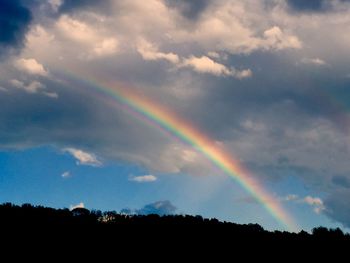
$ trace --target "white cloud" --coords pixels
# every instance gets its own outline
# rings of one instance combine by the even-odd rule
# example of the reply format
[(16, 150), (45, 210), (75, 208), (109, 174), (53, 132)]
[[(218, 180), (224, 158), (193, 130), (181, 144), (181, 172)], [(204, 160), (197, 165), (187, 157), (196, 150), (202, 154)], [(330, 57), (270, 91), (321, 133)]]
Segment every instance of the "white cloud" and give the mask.
[(83, 202), (81, 202), (75, 205), (70, 205), (70, 210), (73, 210), (77, 208), (85, 208), (85, 206)]
[(318, 197), (307, 196), (303, 198), (299, 197), (300, 196), (293, 194), (288, 195), (282, 200), (286, 201), (290, 201), (298, 203), (306, 204), (310, 206), (316, 214), (318, 214), (322, 213), (325, 209), (325, 207), (323, 201)]
[(14, 64), (16, 68), (29, 74), (36, 75), (44, 76), (48, 76), (48, 73), (44, 66), (34, 59), (33, 58), (27, 59), (21, 58), (21, 59), (16, 60)]
[(316, 197), (307, 196), (301, 200), (303, 201), (303, 202), (313, 207), (314, 212), (318, 214), (320, 214), (325, 208), (323, 201), (320, 198)]
[(71, 39), (72, 40), (80, 42), (86, 42), (90, 43), (95, 41), (97, 37), (97, 33), (88, 25), (87, 24), (76, 19), (74, 19), (67, 15), (62, 15), (56, 24), (57, 28), (62, 32), (64, 36)]
[(93, 49), (94, 55), (95, 53), (98, 57), (102, 57), (114, 54), (118, 51), (118, 45), (119, 45), (117, 40), (113, 38), (105, 38), (107, 39), (103, 39), (101, 42), (97, 43)]
[(179, 59), (180, 60), (178, 55), (171, 52), (172, 53), (167, 53), (159, 52), (157, 47), (146, 41), (147, 40), (141, 39), (143, 40), (139, 40), (139, 42), (137, 46), (137, 50), (144, 60), (166, 60), (174, 64), (175, 64), (179, 63)]
[(65, 172), (61, 174), (62, 179), (63, 178), (67, 178), (71, 176), (71, 173), (69, 171), (65, 171)]
[(298, 195), (293, 194), (289, 194), (291, 195), (287, 195), (285, 198), (285, 201), (294, 201), (298, 199)]
[[(206, 56), (198, 57), (192, 56), (188, 58), (182, 58), (180, 61), (180, 57), (174, 53), (167, 53), (159, 52), (157, 47), (146, 41), (143, 39), (139, 41), (137, 46), (137, 50), (144, 60), (165, 60), (171, 63), (183, 68), (185, 67), (190, 68), (197, 72), (202, 73), (206, 73), (218, 76), (231, 76), (240, 79), (247, 78), (252, 76), (252, 71), (249, 69), (239, 71), (233, 68), (228, 68), (224, 65), (216, 62), (210, 58)], [(214, 57), (220, 55), (214, 52), (208, 52)]]
[(85, 152), (81, 150), (73, 148), (66, 148), (62, 151), (70, 153), (77, 161), (77, 164), (80, 165), (85, 165), (97, 167), (102, 165), (101, 161), (99, 161), (95, 155), (90, 153)]
[(295, 36), (290, 35), (286, 34), (282, 31), (280, 27), (276, 26), (273, 26), (273, 27), (269, 29), (264, 32), (264, 38), (266, 38), (261, 41), (263, 47), (266, 49), (274, 49), (279, 50), (291, 48), (289, 49), (298, 49), (302, 48), (302, 44), (300, 40)]
[(143, 176), (137, 176), (129, 178), (130, 181), (139, 182), (137, 183), (142, 183), (153, 182), (157, 180), (157, 177), (153, 175), (145, 175)]
[(106, 32), (105, 28), (98, 28), (98, 24), (103, 24), (104, 18), (96, 15), (92, 16), (95, 23), (95, 27), (92, 23), (88, 23), (71, 17), (67, 15), (62, 15), (56, 24), (56, 27), (60, 33), (65, 38), (78, 44), (81, 52), (80, 57), (87, 59), (91, 59), (103, 57), (115, 54), (119, 51), (119, 41), (114, 37), (109, 36), (116, 33)]
[(2, 92), (6, 92), (9, 91), (5, 88), (0, 86), (0, 91)]
[(304, 58), (300, 61), (304, 64), (309, 64), (319, 66), (323, 66), (328, 64), (323, 60), (319, 58)]
[(239, 79), (250, 77), (252, 76), (252, 73), (250, 69), (248, 69), (240, 71), (233, 68), (229, 69), (225, 65), (218, 63), (206, 56), (199, 57), (191, 56), (183, 61), (180, 66), (181, 67), (189, 67), (196, 71), (200, 73), (207, 73), (212, 74), (218, 76), (231, 76), (235, 77)]

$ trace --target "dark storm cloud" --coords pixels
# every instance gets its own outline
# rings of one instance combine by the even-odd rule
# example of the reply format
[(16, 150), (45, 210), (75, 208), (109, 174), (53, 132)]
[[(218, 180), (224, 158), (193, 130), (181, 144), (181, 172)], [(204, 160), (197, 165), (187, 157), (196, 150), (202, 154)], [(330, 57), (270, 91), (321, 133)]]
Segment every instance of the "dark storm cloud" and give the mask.
[(334, 176), (332, 179), (332, 183), (338, 186), (340, 186), (346, 188), (350, 188), (350, 181), (347, 177), (339, 175), (338, 176)]
[(350, 191), (348, 190), (342, 190), (331, 194), (331, 196), (326, 199), (324, 203), (326, 208), (325, 213), (331, 218), (341, 223), (346, 227), (350, 227), (350, 205), (349, 207)]
[(59, 9), (59, 13), (67, 13), (77, 11), (81, 9), (92, 9), (95, 11), (100, 9), (107, 10), (110, 5), (110, 0), (97, 1), (95, 0), (64, 0), (63, 4), (61, 5)]
[(32, 19), (32, 16), (30, 11), (27, 7), (23, 6), (22, 1), (18, 0), (0, 0), (0, 56), (3, 51), (2, 49), (7, 48), (13, 49), (19, 47), (23, 45), (25, 35), (29, 28), (30, 23)]
[(166, 4), (172, 8), (176, 8), (177, 9), (186, 17), (190, 19), (195, 19), (205, 10), (208, 5), (210, 1), (211, 0), (165, 0)]

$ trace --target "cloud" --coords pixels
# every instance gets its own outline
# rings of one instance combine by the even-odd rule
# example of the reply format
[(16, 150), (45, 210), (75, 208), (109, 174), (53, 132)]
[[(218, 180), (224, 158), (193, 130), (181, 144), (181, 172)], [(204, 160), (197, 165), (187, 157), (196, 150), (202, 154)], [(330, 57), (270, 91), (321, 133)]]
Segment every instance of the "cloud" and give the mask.
[(304, 58), (300, 61), (305, 64), (309, 64), (319, 66), (323, 66), (328, 64), (323, 60), (319, 58)]
[(37, 81), (34, 81), (27, 85), (26, 85), (21, 81), (14, 79), (12, 81), (11, 79), (11, 84), (15, 87), (19, 89), (23, 89), (25, 91), (29, 93), (37, 93), (43, 89), (44, 89), (44, 85), (41, 83)]
[[(208, 73), (217, 76), (230, 76), (235, 77), (239, 79), (247, 78), (252, 76), (252, 70), (248, 69), (240, 71), (236, 70), (233, 68), (228, 69), (225, 65), (216, 62), (210, 58), (206, 56), (198, 57), (192, 56), (188, 58), (181, 58), (176, 54), (171, 52), (167, 53), (159, 52), (157, 47), (148, 42), (144, 40), (140, 40), (137, 47), (137, 50), (144, 60), (154, 60), (152, 61), (161, 60), (165, 60), (175, 65), (180, 68), (190, 68), (200, 73)], [(218, 54), (214, 52), (208, 52), (211, 54)]]
[(350, 179), (345, 176), (337, 175), (338, 176), (333, 176), (331, 181), (333, 181), (331, 182), (337, 186), (338, 186), (346, 188), (350, 188)]
[(142, 183), (155, 182), (157, 179), (157, 177), (153, 175), (145, 175), (143, 176), (135, 176), (128, 179), (131, 181), (133, 181), (138, 183)]
[(196, 71), (200, 73), (207, 73), (212, 74), (216, 76), (231, 76), (240, 79), (250, 77), (252, 76), (252, 71), (249, 69), (244, 70), (240, 71), (233, 69), (235, 68), (228, 69), (225, 65), (218, 63), (206, 56), (199, 57), (191, 56), (191, 57), (186, 59), (182, 62), (181, 67), (189, 67)]
[(278, 50), (289, 49), (298, 49), (302, 48), (302, 44), (300, 40), (295, 36), (285, 34), (281, 29), (281, 28), (277, 26), (274, 26), (269, 29), (265, 31), (264, 30), (264, 35), (265, 39), (263, 40), (262, 41), (262, 47), (263, 45), (265, 49), (274, 49)]
[[(62, 15), (56, 23), (56, 27), (59, 33), (63, 35), (67, 39), (77, 44), (81, 47), (83, 52), (80, 54), (83, 58), (88, 59), (92, 59), (104, 57), (109, 56), (115, 54), (119, 51), (119, 42), (116, 38), (109, 35), (99, 28), (93, 26), (77, 19), (73, 18), (68, 15)], [(96, 26), (104, 20), (102, 17), (95, 16), (91, 18), (95, 22)]]
[[(29, 9), (22, 5), (22, 1), (18, 0), (0, 0), (0, 7), (1, 5), (0, 14), (0, 47), (11, 48), (16, 48), (22, 46), (25, 38), (25, 35), (29, 28), (29, 26), (32, 20), (32, 16)], [(0, 48), (0, 55), (2, 51)]]
[(43, 91), (42, 94), (50, 98), (56, 99), (60, 96), (55, 92), (49, 92)]
[(68, 153), (72, 155), (77, 161), (77, 164), (80, 165), (85, 165), (97, 167), (102, 165), (102, 162), (98, 160), (96, 156), (94, 154), (88, 153), (78, 149), (72, 148), (65, 148), (63, 151)]
[(178, 64), (180, 59), (178, 55), (173, 53), (172, 52), (168, 53), (159, 52), (157, 47), (153, 45), (145, 40), (140, 40), (137, 46), (137, 50), (140, 54), (144, 60), (154, 60), (152, 61), (159, 60), (166, 60), (174, 64)]
[(18, 59), (15, 63), (16, 68), (29, 74), (36, 75), (44, 76), (48, 76), (48, 73), (45, 69), (43, 65), (39, 63), (34, 59), (28, 59), (20, 58), (22, 59)]
[(335, 191), (325, 199), (325, 214), (337, 222), (343, 223), (342, 224), (347, 227), (350, 227), (350, 208), (349, 203), (350, 193), (349, 191), (344, 189), (341, 190), (337, 189), (339, 190)]
[(315, 213), (319, 214), (325, 209), (323, 201), (320, 198), (316, 197), (307, 196), (303, 199), (303, 203), (304, 202), (309, 205), (313, 207)]
[(118, 50), (118, 41), (114, 38), (106, 38), (102, 40), (102, 42), (96, 44), (94, 48), (93, 49), (93, 53), (98, 57), (102, 57), (115, 54)]
[(69, 171), (65, 171), (65, 172), (61, 174), (62, 179), (63, 178), (67, 178), (71, 176), (71, 173)]
[(293, 201), (298, 200), (299, 197), (298, 196), (294, 194), (289, 194), (291, 195), (287, 195), (285, 198), (285, 201)]
[(167, 201), (159, 201), (149, 204), (145, 205), (143, 208), (134, 210), (128, 208), (120, 210), (122, 214), (129, 214), (148, 215), (152, 214), (163, 215), (171, 215), (175, 213), (177, 209), (170, 201), (166, 200)]
[(26, 92), (32, 94), (41, 94), (45, 96), (53, 99), (57, 99), (59, 97), (57, 93), (45, 91), (46, 88), (45, 85), (38, 81), (33, 81), (28, 84), (26, 84), (23, 82), (16, 79), (11, 79), (10, 82), (12, 86), (25, 91)]
[(288, 202), (294, 202), (299, 203), (306, 204), (313, 208), (313, 211), (317, 214), (323, 213), (325, 209), (326, 209), (323, 201), (318, 197), (307, 196), (303, 198), (299, 197), (300, 196), (293, 194), (291, 194), (282, 199)]
[(75, 205), (70, 205), (70, 209), (71, 211), (77, 208), (85, 208), (85, 206), (83, 202), (81, 202)]

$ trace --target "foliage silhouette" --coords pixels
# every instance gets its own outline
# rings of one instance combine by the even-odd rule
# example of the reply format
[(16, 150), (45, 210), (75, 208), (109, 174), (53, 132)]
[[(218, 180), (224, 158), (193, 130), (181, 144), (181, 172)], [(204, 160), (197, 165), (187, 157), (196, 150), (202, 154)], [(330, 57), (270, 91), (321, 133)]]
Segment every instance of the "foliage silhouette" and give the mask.
[(9, 203), (0, 205), (0, 228), (9, 230), (17, 229), (37, 231), (46, 230), (52, 233), (70, 229), (77, 231), (82, 230), (93, 235), (97, 233), (104, 234), (112, 237), (114, 233), (120, 235), (123, 233), (142, 235), (154, 235), (159, 232), (159, 237), (172, 236), (185, 236), (194, 239), (209, 235), (218, 237), (225, 236), (232, 240), (267, 240), (278, 241), (282, 240), (287, 241), (333, 241), (350, 242), (350, 235), (342, 232), (339, 228), (335, 229), (330, 229), (323, 227), (318, 227), (313, 229), (311, 234), (304, 231), (298, 233), (294, 233), (277, 231), (272, 232), (264, 230), (259, 224), (248, 224), (242, 225), (229, 222), (221, 222), (216, 219), (201, 218), (201, 216), (181, 215), (169, 215), (161, 216), (153, 214), (151, 215), (134, 215), (120, 214), (114, 211), (110, 211), (102, 212), (98, 210), (94, 210), (90, 211), (84, 208), (76, 208), (71, 211), (68, 209), (56, 209), (26, 204), (20, 206)]

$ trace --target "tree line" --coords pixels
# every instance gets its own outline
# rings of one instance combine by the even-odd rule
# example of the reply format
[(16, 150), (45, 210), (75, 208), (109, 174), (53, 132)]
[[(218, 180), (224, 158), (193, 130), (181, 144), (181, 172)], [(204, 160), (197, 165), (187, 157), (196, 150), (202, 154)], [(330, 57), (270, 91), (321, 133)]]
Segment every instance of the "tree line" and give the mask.
[(153, 234), (157, 232), (170, 234), (171, 235), (184, 234), (194, 235), (206, 233), (207, 234), (220, 236), (225, 235), (233, 240), (242, 239), (267, 240), (308, 241), (343, 241), (350, 242), (350, 234), (344, 233), (340, 228), (332, 229), (324, 227), (316, 227), (309, 233), (305, 231), (301, 231), (298, 233), (292, 233), (285, 231), (268, 231), (258, 224), (238, 224), (230, 222), (223, 222), (214, 218), (210, 219), (201, 216), (183, 215), (168, 215), (160, 216), (155, 214), (147, 215), (131, 215), (118, 213), (114, 211), (108, 211), (104, 212), (97, 210), (89, 210), (85, 208), (76, 208), (72, 210), (66, 209), (57, 209), (40, 206), (34, 206), (30, 204), (24, 204), (20, 206), (9, 203), (5, 203), (0, 206), (0, 228), (5, 229), (11, 229), (11, 227), (26, 229), (46, 229), (53, 230), (70, 229), (92, 231), (98, 231), (108, 233), (114, 232), (119, 234), (124, 232), (143, 233)]

